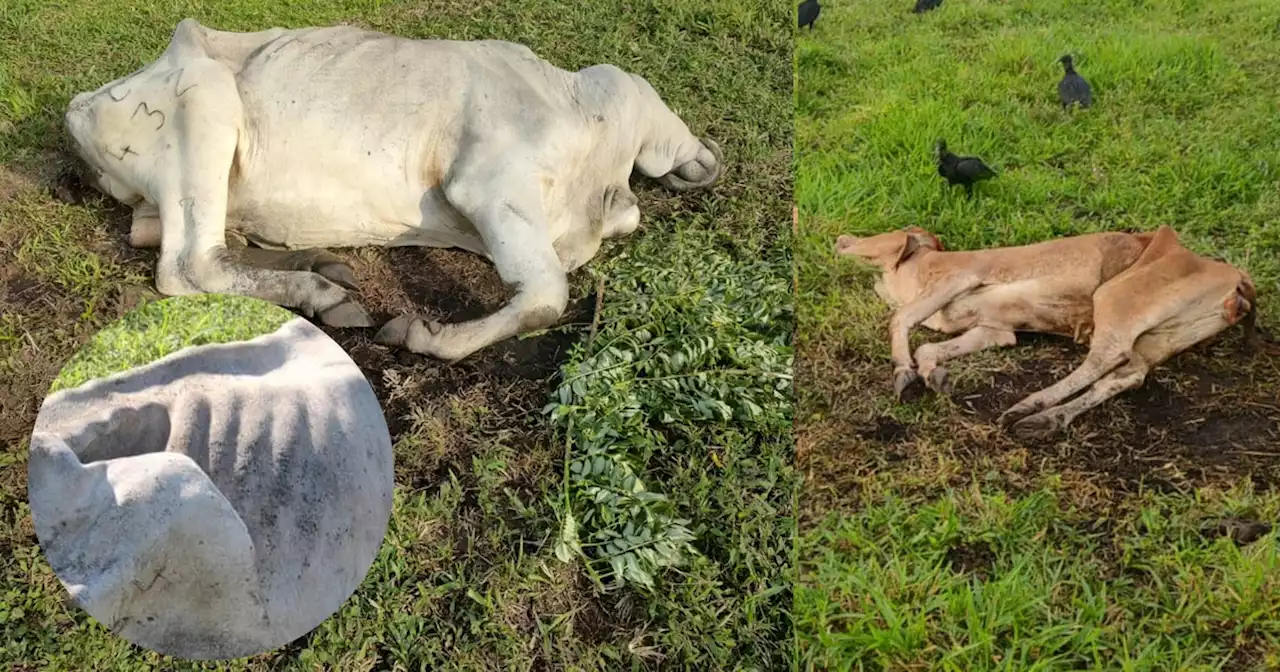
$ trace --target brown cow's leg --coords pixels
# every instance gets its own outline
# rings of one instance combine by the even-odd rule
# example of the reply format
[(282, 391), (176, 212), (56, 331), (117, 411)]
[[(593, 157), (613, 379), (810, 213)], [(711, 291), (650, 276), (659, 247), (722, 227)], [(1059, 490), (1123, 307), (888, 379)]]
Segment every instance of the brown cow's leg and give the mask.
[(1070, 374), (1055, 384), (1028, 396), (1004, 412), (997, 421), (1001, 424), (1007, 425), (1046, 408), (1050, 408), (1086, 388), (1124, 364), (1128, 359), (1129, 347), (1112, 344), (1099, 347), (1095, 336), (1094, 347), (1090, 351), (1084, 362)]
[(982, 284), (976, 276), (958, 275), (946, 280), (934, 289), (932, 294), (920, 298), (899, 308), (890, 319), (890, 336), (891, 356), (894, 366), (894, 379), (895, 395), (901, 400), (905, 390), (919, 379), (910, 350), (909, 341), (910, 330), (924, 321), (958, 297)]
[(994, 347), (1008, 347), (1016, 344), (1016, 334), (1011, 330), (991, 327), (979, 326), (970, 329), (957, 337), (946, 341), (921, 345), (915, 352), (918, 374), (924, 378), (929, 388), (936, 392), (950, 395), (951, 385), (947, 379), (948, 373), (945, 367), (939, 366), (940, 362)]
[(1081, 414), (1121, 393), (1141, 386), (1150, 368), (1148, 361), (1140, 355), (1135, 354), (1132, 359), (1099, 379), (1082, 394), (1070, 401), (1027, 417), (1014, 424), (1012, 431), (1016, 436), (1026, 439), (1046, 437), (1065, 427)]
[[(1125, 310), (1133, 309), (1137, 302), (1113, 305), (1106, 310), (1095, 312), (1099, 317), (1099, 326), (1107, 330), (1100, 340), (1096, 335), (1088, 358), (1096, 363), (1089, 369), (1089, 361), (1061, 383), (1029, 397), (1005, 414), (1010, 415), (1022, 405), (1040, 412), (1020, 420), (1014, 427), (1014, 434), (1028, 437), (1043, 436), (1066, 426), (1081, 414), (1123, 392), (1140, 386), (1149, 370), (1180, 352), (1217, 334), (1231, 325), (1222, 307), (1224, 296), (1232, 297), (1239, 275), (1224, 266), (1213, 271), (1188, 274), (1174, 281), (1157, 285), (1166, 291), (1142, 311), (1119, 315)], [(1081, 396), (1067, 403), (1060, 403), (1076, 391), (1072, 390), (1078, 380), (1085, 380), (1119, 352), (1125, 360), (1097, 379)], [(1118, 347), (1129, 339), (1111, 325), (1122, 324), (1139, 333), (1131, 348)], [(1136, 281), (1123, 289), (1137, 298), (1144, 293), (1133, 286)], [(1036, 408), (1027, 402), (1043, 404)], [(1065, 384), (1078, 374), (1078, 379)]]

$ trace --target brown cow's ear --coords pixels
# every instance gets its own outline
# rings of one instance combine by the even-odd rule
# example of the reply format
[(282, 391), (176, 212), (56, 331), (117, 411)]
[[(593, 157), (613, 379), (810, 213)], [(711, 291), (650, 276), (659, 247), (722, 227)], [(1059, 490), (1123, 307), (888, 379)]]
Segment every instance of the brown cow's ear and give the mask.
[(920, 248), (920, 244), (914, 235), (909, 234), (905, 236), (905, 242), (893, 267), (895, 270)]

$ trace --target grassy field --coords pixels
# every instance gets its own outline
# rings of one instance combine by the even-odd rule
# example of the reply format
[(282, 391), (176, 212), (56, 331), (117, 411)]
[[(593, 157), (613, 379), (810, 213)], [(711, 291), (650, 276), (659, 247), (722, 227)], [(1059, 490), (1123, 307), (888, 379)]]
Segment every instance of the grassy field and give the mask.
[[(797, 465), (806, 480), (800, 502), (795, 618), (802, 669), (880, 670), (1259, 670), (1280, 668), (1280, 567), (1276, 533), (1267, 531), (1280, 513), (1280, 360), (1242, 355), (1239, 329), (1181, 355), (1133, 391), (1082, 417), (1065, 436), (1035, 445), (1015, 440), (995, 426), (994, 417), (1018, 399), (1063, 376), (1083, 360), (1084, 348), (1050, 337), (1019, 337), (1019, 346), (961, 358), (950, 367), (956, 394), (899, 406), (893, 399), (885, 307), (871, 291), (872, 273), (831, 253), (837, 234), (866, 235), (918, 224), (938, 235), (949, 250), (1018, 244), (1089, 231), (1174, 227), (1189, 247), (1246, 268), (1258, 283), (1262, 323), (1274, 334), (1280, 321), (1280, 4), (1256, 0), (1123, 2), (1119, 0), (946, 0), (938, 11), (914, 16), (910, 2), (828, 3), (814, 31), (797, 40), (796, 194), (801, 216), (795, 252), (800, 288), (797, 310)], [(971, 202), (936, 176), (930, 147), (940, 136), (959, 154), (977, 154), (1000, 173)], [(1094, 88), (1095, 107), (1067, 115), (1057, 104), (1058, 57), (1068, 52)], [(938, 337), (917, 332), (913, 345)]]
[[(612, 244), (576, 278), (572, 309), (564, 323), (543, 333), (504, 343), (453, 366), (374, 345), (367, 332), (327, 330), (361, 366), (383, 402), (395, 441), (397, 490), (392, 525), (368, 579), (338, 615), (280, 652), (206, 668), (270, 670), (679, 669), (778, 669), (792, 658), (790, 572), (794, 487), (789, 380), (792, 322), (789, 297), (792, 107), (791, 8), (730, 1), (608, 0), (588, 6), (556, 0), (411, 3), (361, 1), (153, 3), (15, 0), (0, 7), (0, 376), (6, 383), (0, 397), (0, 668), (22, 670), (198, 668), (133, 648), (62, 602), (62, 590), (37, 549), (25, 501), (25, 443), (40, 400), (60, 367), (95, 333), (151, 295), (154, 255), (125, 247), (128, 212), (96, 196), (71, 205), (52, 196), (78, 191), (62, 179), (61, 112), (71, 96), (129, 72), (161, 52), (176, 22), (189, 15), (224, 30), (349, 23), (416, 37), (512, 39), (567, 69), (608, 61), (647, 77), (695, 131), (717, 139), (728, 156), (727, 172), (715, 192), (678, 197), (642, 182), (637, 188), (645, 223), (635, 237)], [(497, 308), (507, 292), (487, 262), (457, 250), (343, 250), (361, 280), (360, 301), (381, 320), (414, 308), (457, 321)], [(605, 280), (595, 337), (587, 342), (601, 275)]]
[(295, 316), (292, 312), (261, 300), (230, 295), (194, 295), (147, 302), (99, 332), (66, 363), (50, 386), (49, 393), (78, 386), (93, 379), (107, 376), (152, 362), (189, 347), (243, 341), (273, 332)]

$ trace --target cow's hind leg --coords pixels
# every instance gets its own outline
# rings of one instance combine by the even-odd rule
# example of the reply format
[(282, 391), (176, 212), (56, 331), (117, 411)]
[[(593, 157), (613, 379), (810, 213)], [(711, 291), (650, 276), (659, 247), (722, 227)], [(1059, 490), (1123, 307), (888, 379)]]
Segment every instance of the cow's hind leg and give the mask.
[(937, 343), (928, 343), (920, 346), (915, 353), (918, 374), (923, 378), (930, 389), (942, 394), (951, 394), (951, 389), (947, 369), (939, 364), (944, 361), (993, 347), (1008, 347), (1016, 344), (1016, 335), (1012, 330), (994, 327), (978, 326), (972, 328), (955, 338)]
[[(1085, 410), (1123, 391), (1141, 384), (1147, 370), (1179, 352), (1214, 335), (1230, 325), (1224, 301), (1235, 302), (1239, 273), (1232, 271), (1214, 274), (1186, 273), (1184, 260), (1173, 258), (1166, 264), (1157, 256), (1155, 260), (1105, 283), (1094, 295), (1095, 328), (1089, 354), (1084, 364), (1062, 381), (1018, 403), (1001, 416), (1002, 424), (1053, 408), (1039, 419), (1023, 423), (1018, 433), (1040, 434), (1062, 426)], [(1064, 410), (1053, 409), (1073, 395), (1114, 372), (1106, 382)], [(1167, 254), (1171, 246), (1165, 243), (1163, 250), (1157, 248), (1153, 255)], [(1159, 243), (1153, 241), (1148, 253)]]
[(1202, 300), (1195, 300), (1190, 290), (1178, 293), (1189, 298), (1185, 303), (1174, 304), (1186, 312), (1172, 312), (1171, 317), (1136, 339), (1125, 363), (1097, 381), (1078, 397), (1060, 405), (1053, 405), (1016, 423), (1013, 427), (1014, 434), (1026, 438), (1042, 438), (1066, 427), (1080, 415), (1121, 393), (1141, 386), (1150, 370), (1178, 353), (1217, 334), (1231, 324), (1222, 311), (1219, 295), (1234, 298), (1233, 276), (1215, 283), (1211, 278), (1193, 277), (1181, 284), (1185, 287), (1196, 287)]
[[(153, 161), (161, 230), (160, 259), (157, 270), (157, 288), (166, 295), (201, 293), (225, 293), (259, 298), (318, 317), (326, 324), (342, 327), (364, 327), (373, 324), (366, 313), (337, 282), (311, 271), (262, 269), (238, 260), (225, 244), (229, 173), (243, 124), (242, 109), (233, 73), (217, 61), (196, 58), (185, 64), (182, 81), (189, 83), (181, 99), (175, 101), (167, 127), (169, 152)], [(166, 80), (160, 83), (169, 91), (174, 85)]]
[(1024, 418), (1013, 425), (1012, 430), (1014, 435), (1024, 439), (1046, 438), (1069, 424), (1079, 415), (1121, 393), (1141, 386), (1150, 368), (1149, 360), (1135, 352), (1128, 361), (1093, 383), (1084, 393), (1069, 401)]
[(131, 246), (138, 249), (153, 249), (161, 247), (162, 231), (159, 209), (153, 204), (148, 202), (144, 202), (134, 207), (132, 215), (132, 222), (128, 241)]
[[(634, 165), (642, 174), (655, 179), (667, 188), (677, 191), (711, 188), (719, 179), (724, 169), (724, 155), (718, 145), (709, 139), (695, 137), (684, 122), (668, 107), (648, 81), (636, 75), (630, 75), (637, 96), (632, 102), (644, 117), (644, 125), (648, 132), (644, 138)], [(613, 66), (596, 66), (604, 70), (617, 71)]]
[(1009, 425), (1027, 416), (1058, 404), (1096, 382), (1128, 361), (1130, 348), (1128, 344), (1109, 342), (1100, 346), (1095, 334), (1094, 346), (1089, 352), (1085, 361), (1070, 374), (1053, 385), (1028, 396), (1008, 409), (999, 417), (998, 422), (1003, 425)]
[(401, 316), (386, 324), (374, 338), (384, 345), (407, 347), (411, 351), (449, 361), (456, 361), (501, 340), (554, 325), (562, 315), (568, 300), (568, 284), (563, 267), (550, 239), (537, 181), (528, 176), (537, 174), (533, 168), (510, 160), (510, 148), (502, 149), (463, 159), (445, 188), (445, 196), (456, 209), (470, 220), (482, 237), (492, 260), (503, 281), (516, 288), (516, 293), (506, 306), (483, 318), (452, 324), (427, 322), (414, 315)]

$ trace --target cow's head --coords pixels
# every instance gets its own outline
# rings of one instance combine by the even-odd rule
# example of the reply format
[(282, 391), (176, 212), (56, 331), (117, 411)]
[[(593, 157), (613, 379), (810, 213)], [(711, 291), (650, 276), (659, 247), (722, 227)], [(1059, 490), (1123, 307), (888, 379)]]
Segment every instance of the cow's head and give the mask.
[[(106, 145), (106, 139), (116, 131), (117, 116), (106, 112), (103, 108), (113, 100), (107, 92), (115, 81), (94, 92), (80, 93), (72, 99), (64, 116), (65, 145), (71, 158), (69, 168), (80, 181), (126, 205), (132, 205), (143, 199), (140, 191), (120, 177), (112, 174), (111, 167), (123, 163), (124, 153), (119, 156), (112, 155)], [(126, 144), (125, 151), (131, 150)]]
[(837, 254), (857, 257), (885, 270), (894, 270), (914, 255), (922, 250), (943, 250), (940, 241), (932, 234), (919, 227), (910, 227), (903, 230), (894, 231), (863, 238), (843, 234), (837, 239), (835, 250)]

